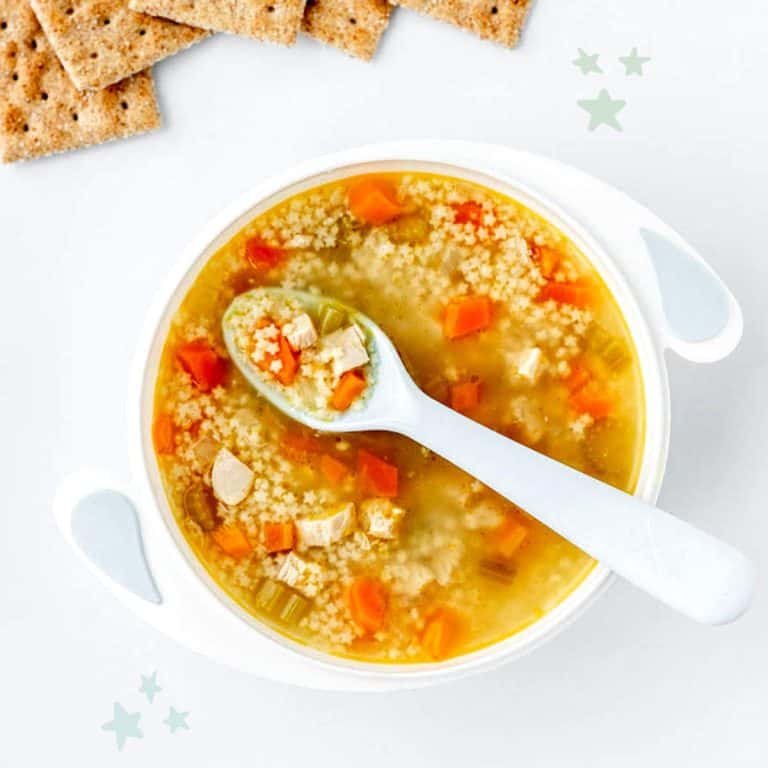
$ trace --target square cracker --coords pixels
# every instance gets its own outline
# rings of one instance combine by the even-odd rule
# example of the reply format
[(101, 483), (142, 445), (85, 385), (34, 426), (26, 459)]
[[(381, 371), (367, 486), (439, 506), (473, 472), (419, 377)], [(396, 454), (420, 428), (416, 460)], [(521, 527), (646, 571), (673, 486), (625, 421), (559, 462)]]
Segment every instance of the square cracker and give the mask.
[(30, 0), (33, 9), (54, 50), (77, 87), (82, 90), (99, 90), (147, 68), (159, 60), (188, 47), (206, 36), (206, 32), (135, 12), (128, 7), (128, 0)]
[(349, 54), (365, 60), (370, 60), (373, 56), (379, 41), (388, 24), (391, 8), (388, 0), (308, 0), (304, 16), (303, 30), (306, 34), (323, 42), (334, 46)]
[(130, 7), (136, 10), (205, 29), (247, 36), (280, 44), (291, 45), (295, 42), (301, 23), (306, 0), (130, 0)]
[(140, 73), (101, 92), (83, 93), (77, 90), (50, 47), (27, 0), (0, 0), (0, 158), (4, 162), (11, 162), (90, 145), (155, 129), (160, 123), (151, 74)]
[(529, 9), (534, 0), (390, 0), (395, 4), (427, 14), (473, 33), (484, 39), (488, 39), (509, 47), (514, 47), (517, 43)]

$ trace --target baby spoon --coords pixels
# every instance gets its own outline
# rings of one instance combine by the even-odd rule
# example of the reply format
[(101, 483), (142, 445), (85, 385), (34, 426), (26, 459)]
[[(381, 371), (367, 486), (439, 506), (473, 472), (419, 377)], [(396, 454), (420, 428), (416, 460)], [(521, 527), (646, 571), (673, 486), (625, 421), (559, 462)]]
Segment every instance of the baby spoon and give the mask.
[(294, 300), (313, 313), (329, 305), (339, 308), (366, 332), (373, 374), (361, 403), (329, 420), (292, 405), (278, 387), (263, 376), (235, 344), (231, 319), (243, 306), (245, 293), (233, 300), (222, 321), (225, 343), (235, 364), (255, 389), (282, 412), (311, 429), (327, 432), (388, 431), (402, 434), (429, 448), (514, 503), (639, 588), (687, 616), (703, 623), (721, 624), (736, 620), (749, 606), (756, 576), (751, 562), (735, 548), (648, 503), (556, 461), (475, 422), (429, 397), (411, 379), (390, 339), (373, 321), (353, 308), (319, 295), (279, 288), (259, 288), (279, 301)]

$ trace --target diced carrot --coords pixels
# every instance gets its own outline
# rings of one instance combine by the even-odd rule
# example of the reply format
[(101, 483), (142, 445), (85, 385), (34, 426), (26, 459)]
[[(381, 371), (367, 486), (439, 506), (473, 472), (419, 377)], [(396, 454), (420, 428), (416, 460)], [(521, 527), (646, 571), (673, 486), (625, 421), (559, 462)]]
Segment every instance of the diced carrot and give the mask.
[[(257, 363), (260, 369), (270, 373), (279, 381), (286, 386), (292, 384), (299, 369), (300, 354), (293, 349), (288, 341), (281, 333), (277, 339), (278, 349), (277, 353), (264, 353)], [(262, 318), (256, 326), (256, 330), (271, 325), (276, 325), (273, 321)], [(278, 360), (281, 364), (280, 371), (272, 371), (271, 365)]]
[(383, 584), (376, 579), (366, 578), (358, 578), (349, 584), (345, 594), (347, 606), (355, 623), (367, 633), (372, 634), (379, 630), (383, 625), (386, 617), (388, 597), (387, 592)]
[(313, 435), (296, 432), (286, 431), (281, 438), (281, 445), (286, 453), (295, 458), (304, 458), (307, 454), (320, 452), (323, 446), (321, 441)]
[(375, 225), (383, 224), (397, 218), (403, 211), (397, 200), (395, 185), (390, 180), (380, 177), (365, 177), (352, 184), (348, 192), (348, 201), (350, 210), (357, 219), (363, 222)]
[(247, 240), (245, 244), (245, 258), (251, 266), (260, 271), (265, 271), (277, 266), (284, 257), (286, 253), (284, 249), (267, 244), (261, 237), (254, 237)]
[(472, 224), (476, 229), (483, 225), (483, 219), (485, 212), (481, 204), (475, 201), (467, 201), (453, 206), (455, 212), (454, 217), (454, 222), (458, 224)]
[(194, 383), (202, 392), (207, 392), (224, 382), (227, 368), (225, 360), (219, 356), (207, 341), (200, 339), (181, 345), (176, 351), (176, 356), (183, 369), (191, 376)]
[(347, 465), (332, 456), (328, 454), (322, 454), (320, 458), (320, 467), (321, 471), (331, 484), (338, 485), (346, 478), (349, 473), (349, 469)]
[(252, 551), (252, 547), (248, 539), (242, 529), (236, 525), (221, 525), (212, 531), (210, 535), (219, 548), (229, 556), (239, 559), (248, 556)]
[(281, 335), (279, 339), (279, 349), (278, 358), (282, 364), (281, 368), (275, 375), (278, 380), (286, 386), (291, 385), (294, 381), (299, 368), (299, 354), (294, 351), (286, 338)]
[(156, 452), (161, 455), (167, 455), (175, 453), (175, 430), (173, 420), (170, 414), (162, 413), (157, 416), (153, 425), (153, 441)]
[(344, 373), (341, 377), (330, 399), (329, 404), (334, 410), (342, 411), (348, 409), (355, 400), (360, 396), (367, 386), (364, 374), (356, 370), (352, 370)]
[(468, 296), (450, 301), (445, 311), (443, 327), (445, 336), (450, 339), (456, 339), (487, 328), (491, 321), (491, 300), (485, 296)]
[(592, 290), (590, 285), (586, 280), (581, 279), (571, 282), (549, 282), (544, 285), (537, 298), (538, 301), (542, 301), (553, 300), (557, 302), (583, 308), (589, 305), (592, 299)]
[(569, 398), (569, 403), (572, 408), (579, 413), (584, 413), (588, 414), (597, 420), (605, 418), (610, 414), (613, 408), (613, 403), (611, 397), (605, 392), (600, 390), (598, 386), (590, 384), (573, 393)]
[(265, 548), (268, 553), (273, 553), (285, 551), (292, 549), (294, 545), (295, 533), (294, 524), (291, 522), (269, 522), (264, 524), (263, 531), (264, 544)]
[(455, 410), (461, 412), (469, 411), (476, 407), (479, 403), (480, 397), (480, 383), (475, 381), (469, 381), (452, 385), (450, 391), (451, 407)]
[(421, 637), (421, 644), (423, 649), (432, 659), (439, 660), (447, 658), (455, 648), (459, 638), (460, 630), (460, 619), (452, 609), (443, 607), (436, 610), (428, 619)]
[(570, 394), (568, 402), (572, 409), (581, 414), (587, 413), (597, 420), (607, 417), (613, 409), (613, 402), (610, 394), (601, 387), (600, 382), (596, 380), (591, 370), (578, 360), (570, 363), (571, 372), (565, 380), (565, 384)]
[(361, 484), (364, 491), (380, 497), (393, 498), (398, 495), (399, 487), (398, 468), (364, 449), (359, 449), (357, 458), (358, 468)]
[(571, 393), (575, 393), (586, 385), (593, 378), (588, 368), (578, 361), (575, 361), (570, 364), (571, 371), (565, 382), (566, 386)]
[(532, 251), (533, 257), (536, 262), (543, 277), (550, 279), (557, 270), (560, 263), (560, 254), (555, 250), (546, 246), (538, 246), (532, 245)]
[(492, 534), (492, 540), (493, 546), (497, 554), (506, 559), (511, 559), (515, 554), (527, 537), (528, 533), (528, 529), (521, 523), (513, 517), (508, 516)]

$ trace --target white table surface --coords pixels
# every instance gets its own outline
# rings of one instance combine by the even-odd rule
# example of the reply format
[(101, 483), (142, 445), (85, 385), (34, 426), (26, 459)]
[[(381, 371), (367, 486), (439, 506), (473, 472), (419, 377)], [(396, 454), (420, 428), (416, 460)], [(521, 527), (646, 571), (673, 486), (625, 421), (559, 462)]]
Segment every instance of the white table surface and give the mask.
[[(167, 766), (552, 766), (602, 768), (664, 766), (768, 766), (768, 599), (763, 589), (748, 616), (719, 630), (696, 626), (619, 583), (576, 625), (536, 653), (501, 670), (443, 688), (389, 695), (326, 694), (246, 678), (178, 646), (135, 618), (92, 577), (62, 541), (51, 519), (51, 499), (59, 480), (85, 463), (127, 471), (123, 413), (128, 365), (139, 325), (159, 281), (193, 230), (261, 177), (299, 159), (376, 140), (421, 137), (485, 139), (548, 154), (604, 178), (651, 207), (700, 248), (741, 300), (747, 324), (743, 344), (730, 359), (705, 368), (670, 359), (674, 414), (671, 454), (661, 501), (668, 508), (726, 538), (764, 564), (768, 556), (766, 437), (768, 433), (768, 355), (766, 351), (768, 123), (765, 84), (768, 38), (763, 0), (743, 0), (728, 7), (713, 0), (569, 0), (538, 0), (522, 46), (511, 53), (405, 11), (398, 13), (374, 64), (364, 65), (306, 39), (289, 51), (221, 35), (155, 68), (166, 127), (154, 135), (26, 165), (0, 168), (2, 438), (0, 453), (0, 766)], [(587, 116), (575, 103), (603, 89), (628, 102), (619, 116), (624, 130), (586, 130)], [(144, 739), (129, 739), (122, 753), (101, 725), (112, 718), (113, 701), (140, 715)], [(618, 60), (634, 45), (651, 58), (642, 77), (626, 77)], [(579, 47), (599, 54), (605, 74), (584, 76), (571, 64)], [(156, 671), (162, 690), (151, 705), (139, 691), (140, 677)], [(170, 731), (163, 723), (170, 706), (188, 713), (189, 730)]]

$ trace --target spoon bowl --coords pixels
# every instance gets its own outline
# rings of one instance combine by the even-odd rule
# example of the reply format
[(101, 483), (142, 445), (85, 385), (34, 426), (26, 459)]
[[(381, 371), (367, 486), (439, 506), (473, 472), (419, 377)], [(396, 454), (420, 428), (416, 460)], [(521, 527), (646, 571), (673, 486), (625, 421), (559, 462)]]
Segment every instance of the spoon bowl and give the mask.
[[(254, 388), (275, 407), (296, 421), (316, 431), (337, 433), (376, 430), (399, 431), (391, 429), (394, 403), (401, 409), (407, 409), (412, 402), (409, 396), (420, 392), (407, 372), (397, 351), (389, 338), (376, 323), (353, 307), (342, 302), (315, 293), (277, 287), (261, 287), (241, 294), (232, 301), (222, 318), (223, 337), (229, 354), (242, 374)], [(366, 337), (366, 345), (370, 358), (370, 379), (368, 389), (352, 408), (334, 414), (329, 418), (324, 418), (294, 405), (285, 395), (281, 387), (266, 378), (236, 343), (233, 321), (239, 314), (247, 311), (249, 300), (259, 294), (266, 295), (278, 301), (293, 301), (304, 307), (308, 312), (318, 315), (329, 306), (344, 313), (350, 321), (362, 329)]]

